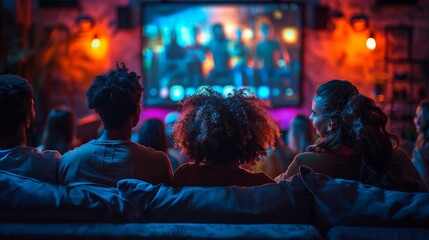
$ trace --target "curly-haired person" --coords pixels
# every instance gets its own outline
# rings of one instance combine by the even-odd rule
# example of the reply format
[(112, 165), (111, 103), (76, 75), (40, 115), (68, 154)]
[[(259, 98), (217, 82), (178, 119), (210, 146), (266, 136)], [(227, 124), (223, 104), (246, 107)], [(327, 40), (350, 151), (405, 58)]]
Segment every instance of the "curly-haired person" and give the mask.
[(173, 187), (192, 186), (255, 186), (275, 182), (263, 172), (256, 173), (240, 168), (240, 164), (246, 163), (251, 164), (261, 157), (267, 155), (267, 148), (272, 147), (280, 135), (278, 125), (265, 109), (271, 106), (269, 102), (259, 99), (247, 89), (235, 90), (225, 98), (220, 93), (208, 88), (204, 88), (196, 94), (189, 97), (179, 104), (184, 112), (174, 126), (173, 136), (176, 143), (193, 162), (183, 164), (176, 171), (172, 182)]
[(375, 103), (372, 99), (360, 93), (356, 87), (347, 80), (331, 80), (319, 86), (313, 99), (311, 120), (316, 132), (320, 137), (315, 144), (308, 147), (309, 152), (298, 154), (289, 166), (286, 172), (276, 177), (275, 181), (281, 181), (298, 173), (300, 165), (305, 165), (310, 167), (315, 171), (334, 178), (340, 178), (359, 181), (366, 184), (392, 190), (409, 191), (427, 191), (425, 184), (412, 163), (408, 155), (402, 150), (398, 148), (399, 138), (387, 130), (388, 117)]
[(64, 184), (79, 184), (96, 183), (114, 187), (119, 180), (126, 178), (136, 178), (154, 184), (164, 183), (170, 185), (172, 177), (172, 170), (170, 162), (166, 154), (135, 143), (130, 140), (133, 127), (138, 123), (141, 107), (140, 99), (143, 90), (139, 82), (139, 77), (133, 72), (129, 72), (123, 63), (121, 67), (117, 66), (117, 70), (111, 70), (106, 74), (97, 76), (86, 93), (88, 101), (88, 107), (95, 110), (103, 122), (104, 130), (100, 137), (66, 153), (60, 161), (59, 166), (60, 177)]
[(6, 171), (25, 176), (37, 179), (44, 182), (57, 183), (57, 172), (58, 162), (62, 155), (56, 151), (40, 151), (32, 147), (27, 146), (27, 140), (26, 135), (34, 133), (35, 110), (34, 109), (33, 90), (31, 85), (27, 80), (15, 75), (0, 75), (0, 170)]

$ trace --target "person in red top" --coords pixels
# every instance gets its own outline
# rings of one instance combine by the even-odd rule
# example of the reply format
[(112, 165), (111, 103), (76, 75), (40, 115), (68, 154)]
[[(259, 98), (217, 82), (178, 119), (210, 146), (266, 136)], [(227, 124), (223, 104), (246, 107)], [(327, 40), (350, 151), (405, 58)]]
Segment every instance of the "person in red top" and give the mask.
[(274, 179), (278, 182), (284, 180), (298, 173), (300, 165), (305, 165), (310, 167), (316, 172), (324, 174), (334, 178), (340, 178), (359, 181), (363, 183), (390, 190), (411, 191), (427, 191), (425, 184), (412, 163), (408, 155), (402, 150), (398, 148), (399, 142), (398, 137), (386, 129), (388, 118), (382, 110), (377, 106), (373, 100), (361, 94), (355, 86), (346, 80), (331, 80), (319, 86), (313, 99), (311, 119), (316, 132), (320, 137), (316, 143), (308, 148), (310, 152), (298, 154), (285, 172)]
[(175, 172), (172, 183), (173, 187), (192, 186), (256, 186), (275, 182), (263, 172), (256, 173), (240, 168), (240, 164), (253, 164), (261, 156), (266, 156), (268, 148), (273, 146), (280, 133), (278, 126), (266, 109), (271, 103), (258, 98), (247, 89), (235, 90), (225, 98), (220, 93), (208, 88), (204, 88), (200, 91), (179, 104), (184, 112), (174, 126), (173, 134), (175, 142), (193, 162), (182, 164)]

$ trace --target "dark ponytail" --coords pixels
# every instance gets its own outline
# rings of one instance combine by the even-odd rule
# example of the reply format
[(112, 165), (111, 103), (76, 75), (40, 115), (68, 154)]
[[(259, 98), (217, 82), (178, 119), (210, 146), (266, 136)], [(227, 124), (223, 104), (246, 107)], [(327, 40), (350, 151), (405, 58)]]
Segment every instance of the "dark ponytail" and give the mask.
[[(386, 126), (389, 118), (384, 113), (375, 103), (372, 99), (360, 94), (356, 94), (350, 97), (342, 113), (342, 120), (345, 133), (345, 145), (352, 146), (355, 152), (361, 154), (360, 181), (367, 184), (376, 185), (388, 174), (390, 168), (390, 164), (394, 150), (398, 147), (399, 141), (397, 136), (387, 131)], [(396, 143), (392, 149), (392, 139)]]

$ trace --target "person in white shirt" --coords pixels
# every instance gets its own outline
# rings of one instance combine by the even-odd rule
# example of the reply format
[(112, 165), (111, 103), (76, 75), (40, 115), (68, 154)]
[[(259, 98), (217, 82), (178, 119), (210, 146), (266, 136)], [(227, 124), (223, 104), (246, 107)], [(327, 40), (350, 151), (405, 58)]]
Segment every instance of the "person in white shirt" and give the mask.
[(114, 187), (119, 180), (127, 178), (139, 179), (154, 184), (170, 184), (173, 176), (170, 160), (165, 153), (138, 144), (131, 141), (132, 128), (138, 123), (141, 109), (141, 97), (143, 89), (139, 82), (139, 77), (133, 72), (129, 72), (123, 63), (121, 67), (117, 66), (117, 70), (112, 70), (105, 74), (97, 76), (87, 91), (88, 107), (95, 110), (103, 122), (104, 130), (100, 137), (64, 154), (59, 164), (59, 174), (61, 183), (71, 185), (90, 184), (94, 183)]

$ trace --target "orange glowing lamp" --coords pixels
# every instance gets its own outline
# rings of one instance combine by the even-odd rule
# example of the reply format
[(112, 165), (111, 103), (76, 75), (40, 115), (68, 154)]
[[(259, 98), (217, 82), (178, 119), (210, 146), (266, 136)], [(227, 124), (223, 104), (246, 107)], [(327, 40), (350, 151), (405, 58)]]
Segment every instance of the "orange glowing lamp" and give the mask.
[(374, 37), (374, 33), (371, 32), (371, 33), (369, 37), (366, 41), (366, 45), (369, 50), (374, 50), (376, 47), (376, 41)]
[(385, 95), (384, 94), (381, 94), (377, 95), (377, 101), (380, 102), (384, 102), (385, 100)]
[(97, 49), (101, 46), (101, 42), (98, 36), (96, 35), (95, 35), (91, 42), (91, 46), (93, 49)]

